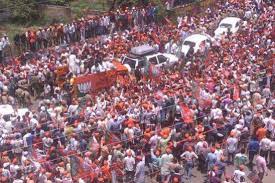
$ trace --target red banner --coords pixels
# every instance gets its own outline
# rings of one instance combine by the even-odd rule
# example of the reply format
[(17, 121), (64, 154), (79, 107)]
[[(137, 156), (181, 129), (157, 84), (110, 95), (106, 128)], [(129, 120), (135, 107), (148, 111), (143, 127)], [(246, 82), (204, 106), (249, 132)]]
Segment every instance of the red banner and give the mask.
[(82, 76), (75, 78), (74, 83), (78, 89), (81, 93), (85, 93), (98, 91), (98, 90), (110, 87), (114, 85), (116, 81), (117, 75), (117, 74), (116, 70), (112, 70), (108, 71), (94, 74), (90, 74), (85, 76)]

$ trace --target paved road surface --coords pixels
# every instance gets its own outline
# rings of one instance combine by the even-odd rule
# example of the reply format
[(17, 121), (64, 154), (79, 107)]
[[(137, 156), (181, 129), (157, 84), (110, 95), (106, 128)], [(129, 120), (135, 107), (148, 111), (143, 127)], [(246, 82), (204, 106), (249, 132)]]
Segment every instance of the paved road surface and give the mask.
[[(191, 180), (189, 181), (185, 180), (184, 183), (206, 183), (206, 174), (203, 174), (197, 170), (197, 168), (196, 166), (193, 170), (193, 176)], [(268, 176), (265, 176), (263, 180), (263, 183), (275, 183), (275, 169), (273, 168), (268, 170)], [(230, 165), (226, 167), (226, 171), (227, 175), (232, 176), (235, 169), (236, 168), (232, 165)], [(146, 182), (151, 183), (158, 183), (153, 179), (147, 178)], [(251, 171), (246, 167), (245, 171), (247, 176)], [(246, 179), (247, 183), (252, 183), (252, 181), (250, 181), (246, 176)], [(255, 170), (255, 167), (254, 168)]]

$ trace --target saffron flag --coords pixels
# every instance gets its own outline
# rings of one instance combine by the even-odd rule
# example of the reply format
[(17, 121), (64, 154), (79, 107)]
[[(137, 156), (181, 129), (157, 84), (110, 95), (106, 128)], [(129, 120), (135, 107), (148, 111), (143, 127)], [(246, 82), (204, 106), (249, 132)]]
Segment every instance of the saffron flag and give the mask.
[(182, 116), (183, 119), (185, 123), (193, 123), (194, 119), (194, 115), (193, 113), (187, 105), (183, 104), (181, 104)]
[(233, 88), (233, 99), (236, 100), (240, 99), (240, 90), (238, 85), (236, 83)]

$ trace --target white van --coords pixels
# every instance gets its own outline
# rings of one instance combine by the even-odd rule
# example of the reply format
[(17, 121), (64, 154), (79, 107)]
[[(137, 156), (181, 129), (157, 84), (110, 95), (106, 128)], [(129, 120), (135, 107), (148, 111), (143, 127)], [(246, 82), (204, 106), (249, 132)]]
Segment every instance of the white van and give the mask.
[(212, 39), (209, 35), (198, 34), (194, 34), (190, 36), (189, 36), (184, 40), (182, 46), (181, 51), (186, 57), (187, 53), (191, 50), (189, 49), (192, 48), (194, 49), (194, 53), (198, 52), (203, 46), (208, 47), (212, 46), (211, 45)]
[(128, 71), (130, 72), (139, 68), (140, 68), (143, 73), (144, 69), (148, 63), (152, 64), (158, 67), (162, 67), (162, 66), (166, 67), (170, 66), (174, 64), (179, 60), (176, 56), (171, 54), (163, 53), (156, 52), (154, 48), (148, 45), (143, 45), (141, 46), (132, 48), (130, 54), (127, 55), (121, 58), (121, 61), (124, 66), (127, 67)]
[(229, 30), (232, 34), (233, 34), (237, 32), (239, 29), (241, 25), (241, 19), (236, 17), (227, 17), (220, 21), (218, 28), (215, 30), (214, 35), (215, 33), (215, 38), (220, 38), (222, 34), (227, 34)]

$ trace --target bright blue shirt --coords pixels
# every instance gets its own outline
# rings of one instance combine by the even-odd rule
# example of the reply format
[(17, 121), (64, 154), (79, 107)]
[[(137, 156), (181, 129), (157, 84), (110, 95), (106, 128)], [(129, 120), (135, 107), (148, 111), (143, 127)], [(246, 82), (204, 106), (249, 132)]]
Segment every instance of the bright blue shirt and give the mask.
[(255, 152), (259, 151), (259, 142), (256, 140), (250, 140), (248, 146), (248, 151), (255, 151)]

